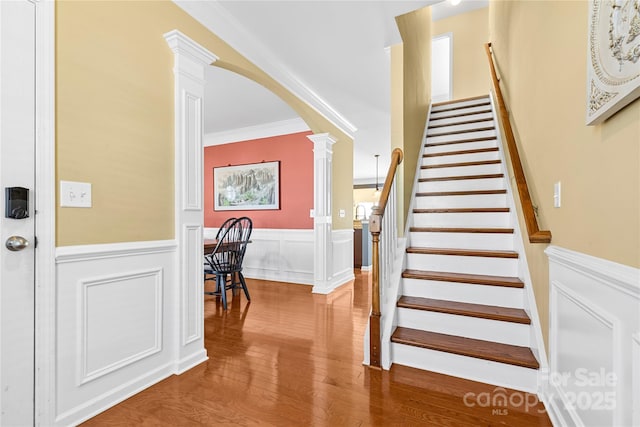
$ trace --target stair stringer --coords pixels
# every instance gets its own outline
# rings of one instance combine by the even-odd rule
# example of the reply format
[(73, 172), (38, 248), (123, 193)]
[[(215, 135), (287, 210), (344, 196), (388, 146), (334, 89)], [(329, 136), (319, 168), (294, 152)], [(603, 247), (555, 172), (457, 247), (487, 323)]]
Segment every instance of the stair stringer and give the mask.
[[(391, 354), (391, 337), (398, 324), (396, 305), (403, 293), (402, 283), (403, 284), (402, 272), (405, 270), (407, 261), (406, 252), (407, 248), (411, 245), (409, 229), (413, 226), (413, 217), (412, 213), (416, 203), (416, 196), (420, 174), (422, 159), (426, 149), (426, 140), (431, 112), (432, 107), (432, 103), (430, 103), (427, 113), (419, 152), (412, 187), (410, 205), (405, 220), (404, 238), (398, 238), (398, 247), (397, 258), (394, 262), (394, 268), (391, 275), (392, 284), (386, 296), (381, 314), (382, 318), (381, 337), (381, 356), (382, 368), (386, 370), (390, 369), (393, 362)], [(368, 341), (365, 348), (365, 354), (369, 354)]]
[(505, 183), (507, 191), (507, 202), (510, 208), (511, 223), (514, 230), (514, 250), (519, 253), (518, 264), (518, 277), (524, 284), (524, 296), (523, 307), (531, 321), (529, 329), (530, 337), (529, 346), (540, 365), (537, 376), (537, 394), (542, 395), (545, 389), (549, 371), (548, 361), (543, 338), (539, 314), (533, 290), (533, 285), (528, 265), (524, 243), (524, 237), (521, 231), (517, 207), (515, 203), (513, 188), (511, 182), (514, 178), (508, 166), (502, 136), (502, 123), (498, 115), (494, 92), (492, 90), (489, 95), (494, 121), (496, 125), (499, 156), (502, 162), (505, 175)]

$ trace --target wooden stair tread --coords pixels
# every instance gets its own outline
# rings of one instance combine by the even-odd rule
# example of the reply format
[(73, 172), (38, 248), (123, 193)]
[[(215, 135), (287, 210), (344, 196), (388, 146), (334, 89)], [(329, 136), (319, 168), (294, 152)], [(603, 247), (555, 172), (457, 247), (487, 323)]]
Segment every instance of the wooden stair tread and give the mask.
[[(439, 120), (453, 118), (466, 116), (478, 114), (491, 113), (492, 111), (490, 108), (482, 110), (473, 112), (451, 113), (450, 115), (438, 117), (431, 117), (430, 120)], [(444, 111), (433, 111), (432, 114), (443, 112)]]
[(493, 121), (492, 117), (488, 118), (483, 118), (479, 119), (467, 120), (462, 121), (453, 123), (428, 125), (428, 129), (434, 129), (452, 126), (471, 124), (485, 122), (489, 121)]
[(455, 140), (445, 141), (425, 144), (425, 147), (430, 148), (428, 147), (433, 147), (447, 145), (459, 144), (463, 143), (478, 142), (495, 140), (498, 139), (494, 136), (490, 136), (488, 137), (480, 137), (470, 138)]
[(419, 310), (472, 317), (523, 324), (530, 324), (531, 320), (523, 309), (467, 303), (409, 296), (402, 296), (397, 303), (397, 307)]
[(433, 104), (433, 107), (438, 107), (440, 106), (452, 104), (465, 102), (477, 100), (489, 100), (489, 96), (487, 95), (478, 95), (480, 96), (476, 96), (470, 97), (457, 99), (453, 100), (443, 101), (436, 103)]
[(428, 280), (461, 283), (476, 285), (481, 285), (496, 286), (518, 288), (524, 288), (523, 282), (518, 277), (497, 276), (459, 273), (451, 272), (428, 271), (422, 270), (405, 270), (402, 275), (403, 278), (410, 278), (422, 280)]
[(504, 174), (501, 173), (497, 174), (491, 174), (473, 175), (451, 176), (441, 177), (423, 178), (419, 178), (418, 182), (432, 182), (447, 181), (466, 180), (485, 179), (504, 178)]
[(490, 101), (488, 100), (484, 102), (480, 102), (470, 105), (454, 106), (436, 110), (438, 111), (432, 111), (432, 113), (439, 113), (443, 112), (454, 111), (463, 109), (474, 108), (484, 106), (490, 106)]
[(518, 258), (519, 254), (515, 251), (495, 250), (466, 249), (454, 248), (443, 248), (421, 247), (410, 247), (406, 249), (407, 253), (417, 254), (436, 255), (468, 256), (480, 257), (503, 258)]
[(506, 194), (506, 189), (499, 189), (497, 190), (479, 190), (457, 191), (453, 191), (431, 192), (420, 192), (416, 193), (416, 197), (446, 196), (454, 196), (477, 195)]
[(495, 126), (484, 126), (486, 127), (481, 127), (470, 129), (463, 129), (445, 132), (435, 133), (427, 133), (427, 137), (437, 137), (441, 136), (454, 135), (468, 133), (488, 131), (495, 130)]
[(434, 153), (424, 154), (423, 157), (437, 157), (442, 156), (457, 155), (472, 154), (490, 152), (498, 151), (498, 147), (491, 147), (489, 148), (485, 148), (466, 150), (452, 151), (448, 152)]
[(512, 228), (469, 228), (465, 227), (461, 228), (453, 227), (411, 227), (409, 232), (436, 232), (459, 233), (474, 233), (497, 234), (512, 234), (515, 230)]
[(416, 213), (502, 213), (509, 212), (511, 208), (434, 208), (432, 209), (414, 209), (413, 212)]
[(475, 339), (407, 328), (397, 327), (391, 338), (392, 342), (409, 345), (466, 356), (502, 363), (534, 369), (539, 369), (539, 364), (530, 348), (511, 345)]
[(477, 161), (467, 162), (449, 163), (433, 165), (425, 165), (421, 166), (421, 169), (434, 169), (438, 168), (457, 167), (478, 166), (485, 165), (500, 164), (501, 160), (497, 159), (495, 160), (491, 160)]

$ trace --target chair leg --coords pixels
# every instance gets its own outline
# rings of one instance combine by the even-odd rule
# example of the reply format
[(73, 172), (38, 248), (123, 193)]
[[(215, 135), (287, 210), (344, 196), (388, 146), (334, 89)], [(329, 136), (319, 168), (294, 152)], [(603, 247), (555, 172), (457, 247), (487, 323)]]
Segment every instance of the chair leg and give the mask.
[(217, 288), (219, 289), (222, 300), (224, 310), (227, 310), (226, 289), (226, 275), (217, 275), (216, 284), (217, 282)]
[(251, 300), (250, 297), (247, 286), (246, 285), (245, 279), (241, 271), (238, 274), (242, 288), (247, 299), (249, 301)]

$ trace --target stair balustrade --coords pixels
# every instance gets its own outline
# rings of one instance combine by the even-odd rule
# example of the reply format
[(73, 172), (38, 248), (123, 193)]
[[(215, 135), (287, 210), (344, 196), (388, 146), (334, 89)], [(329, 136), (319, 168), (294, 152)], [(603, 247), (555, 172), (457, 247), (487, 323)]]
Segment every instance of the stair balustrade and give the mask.
[(381, 302), (386, 301), (386, 291), (391, 281), (391, 272), (397, 253), (397, 179), (398, 171), (397, 166), (403, 161), (403, 152), (397, 147), (392, 153), (391, 162), (378, 203), (373, 209), (369, 221), (370, 232), (372, 236), (372, 302), (370, 318), (370, 367), (381, 370)]

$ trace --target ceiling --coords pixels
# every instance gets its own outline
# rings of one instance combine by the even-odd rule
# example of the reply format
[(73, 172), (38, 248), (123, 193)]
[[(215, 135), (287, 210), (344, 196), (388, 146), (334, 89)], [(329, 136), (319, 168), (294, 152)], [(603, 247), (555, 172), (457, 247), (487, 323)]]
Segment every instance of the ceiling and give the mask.
[[(266, 0), (204, 1), (175, 0), (178, 5), (294, 93), (322, 113), (337, 126), (354, 138), (354, 183), (374, 182), (376, 168), (374, 154), (380, 154), (380, 172), (387, 170), (390, 159), (390, 61), (388, 47), (401, 42), (394, 17), (434, 3), (434, 1), (359, 0), (347, 1), (293, 0), (283, 1)], [(285, 121), (289, 123), (299, 117), (290, 107), (264, 87), (235, 73), (214, 66), (207, 70), (205, 101), (205, 141), (216, 135), (233, 135), (244, 135), (246, 129)], [(487, 0), (467, 0), (454, 7), (446, 1), (433, 6), (432, 15), (435, 19), (487, 6)]]

